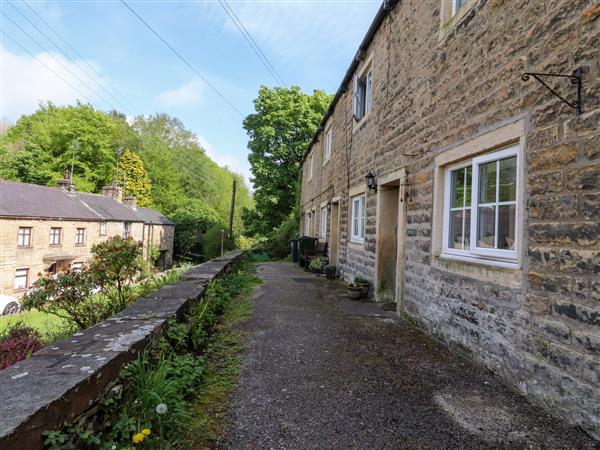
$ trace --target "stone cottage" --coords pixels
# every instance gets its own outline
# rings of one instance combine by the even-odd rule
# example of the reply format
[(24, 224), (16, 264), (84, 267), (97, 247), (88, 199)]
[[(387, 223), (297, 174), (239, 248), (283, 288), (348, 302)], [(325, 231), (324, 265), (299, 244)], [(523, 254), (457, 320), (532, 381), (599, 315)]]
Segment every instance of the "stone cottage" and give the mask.
[(376, 301), (395, 302), (398, 313), (410, 316), (433, 335), (460, 348), (531, 399), (600, 439), (600, 5), (597, 1), (411, 0), (385, 0), (358, 50), (302, 162), (301, 231), (329, 242), (329, 257), (343, 279), (366, 278), (372, 281)]
[(59, 181), (59, 188), (14, 182), (0, 181), (0, 293), (19, 297), (27, 291), (40, 275), (51, 275), (66, 269), (80, 267), (90, 258), (93, 245), (116, 235), (142, 242), (144, 258), (149, 259), (152, 247), (159, 251), (157, 265), (163, 269), (172, 265), (174, 224), (158, 212), (148, 208), (137, 208), (133, 196), (122, 199), (120, 188), (108, 185), (102, 190), (102, 195), (76, 192), (67, 178)]

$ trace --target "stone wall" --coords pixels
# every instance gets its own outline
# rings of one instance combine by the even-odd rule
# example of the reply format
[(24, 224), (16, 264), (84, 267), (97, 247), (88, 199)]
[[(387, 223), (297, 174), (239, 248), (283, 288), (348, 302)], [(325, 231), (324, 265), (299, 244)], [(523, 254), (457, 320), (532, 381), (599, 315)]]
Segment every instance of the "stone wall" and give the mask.
[[(534, 401), (600, 439), (600, 51), (600, 5), (593, 1), (531, 1), (471, 0), (458, 17), (444, 23), (443, 0), (402, 0), (387, 15), (366, 48), (360, 52), (361, 61), (356, 71), (370, 63), (373, 71), (373, 109), (358, 125), (352, 117), (352, 83), (350, 79), (329, 117), (333, 132), (332, 159), (323, 166), (323, 136), (312, 146), (303, 165), (302, 208), (303, 213), (328, 201), (340, 201), (339, 267), (343, 277), (364, 276), (377, 284), (377, 193), (368, 192), (365, 243), (349, 243), (349, 198), (366, 190), (364, 176), (372, 169), (379, 178), (405, 167), (412, 190), (410, 201), (402, 205), (406, 212), (405, 238), (402, 243), (404, 283), (399, 300), (402, 312), (408, 312), (429, 331), (449, 343), (455, 343)], [(443, 167), (466, 156), (465, 150), (477, 154), (516, 142), (522, 154), (518, 260), (514, 267), (506, 268), (449, 259), (440, 254), (441, 229), (440, 202)], [(534, 80), (522, 81), (523, 72), (545, 72), (569, 74), (580, 66), (583, 70), (583, 112), (580, 116)], [(572, 101), (576, 90), (567, 82), (550, 81)], [(311, 155), (315, 157), (312, 181), (306, 176)]]
[(138, 300), (116, 315), (105, 321), (38, 351), (29, 358), (0, 371), (0, 447), (6, 450), (42, 449), (42, 432), (56, 429), (80, 416), (102, 398), (127, 362), (131, 361), (154, 339), (161, 335), (170, 319), (179, 318), (204, 294), (207, 283), (229, 270), (242, 256), (243, 252), (232, 252), (224, 256), (199, 265), (184, 274), (179, 282), (166, 286)]

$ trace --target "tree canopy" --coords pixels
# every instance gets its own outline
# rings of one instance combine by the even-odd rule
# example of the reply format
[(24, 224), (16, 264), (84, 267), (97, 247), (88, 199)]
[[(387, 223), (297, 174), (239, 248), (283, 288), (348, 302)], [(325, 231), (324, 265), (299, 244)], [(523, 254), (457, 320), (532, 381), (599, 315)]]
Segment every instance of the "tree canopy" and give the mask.
[(32, 114), (23, 116), (0, 137), (0, 156), (3, 162), (0, 172), (0, 178), (38, 184), (53, 185), (73, 163), (75, 189), (86, 192), (99, 192), (103, 186), (112, 182), (116, 175), (116, 149), (124, 149), (119, 162), (119, 184), (125, 183), (126, 193), (137, 196), (139, 206), (153, 206), (181, 226), (176, 227), (176, 249), (183, 253), (190, 251), (202, 253), (202, 236), (210, 226), (225, 226), (228, 222), (233, 179), (237, 180), (236, 211), (234, 218), (234, 231), (243, 232), (241, 210), (253, 208), (252, 197), (242, 177), (225, 167), (221, 167), (207, 156), (194, 133), (186, 129), (180, 120), (164, 114), (136, 117), (130, 125), (123, 114), (115, 111), (107, 113), (95, 110), (92, 106), (79, 103), (72, 106), (59, 107), (47, 102)]
[(287, 88), (276, 87), (272, 89), (262, 86), (254, 103), (255, 113), (246, 117), (243, 124), (250, 138), (248, 146), (250, 151), (249, 160), (253, 176), (255, 209), (245, 213), (245, 225), (251, 232), (266, 234), (271, 232), (288, 218), (296, 203), (297, 193), (296, 186), (301, 159), (333, 97), (320, 90), (313, 91), (312, 95), (303, 93), (298, 86)]

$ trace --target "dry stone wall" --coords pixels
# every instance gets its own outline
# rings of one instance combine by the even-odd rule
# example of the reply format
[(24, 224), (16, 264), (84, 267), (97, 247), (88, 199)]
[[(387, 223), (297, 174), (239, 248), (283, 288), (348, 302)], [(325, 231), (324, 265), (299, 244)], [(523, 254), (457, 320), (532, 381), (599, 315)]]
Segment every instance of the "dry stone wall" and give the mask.
[[(365, 184), (364, 176), (371, 169), (380, 177), (405, 167), (413, 194), (406, 206), (406, 234), (404, 248), (405, 285), (402, 293), (403, 309), (437, 337), (458, 346), (553, 414), (581, 426), (600, 440), (600, 4), (590, 0), (519, 1), (473, 0), (458, 20), (442, 23), (443, 0), (405, 0), (398, 2), (383, 21), (362, 55), (361, 65), (370, 63), (373, 71), (373, 107), (371, 113), (357, 125), (352, 117), (352, 82), (347, 84), (329, 119), (333, 130), (333, 152), (326, 174), (320, 171), (321, 145), (310, 147), (316, 158), (313, 180), (302, 177), (302, 211), (337, 196), (340, 200), (340, 270), (346, 280), (360, 274), (376, 283), (377, 194), (368, 191), (365, 244), (349, 243), (349, 197)], [(470, 142), (497, 133), (516, 124), (522, 127), (523, 187), (519, 266), (510, 270), (445, 259), (435, 250), (440, 231), (436, 226), (436, 159)], [(522, 81), (523, 72), (570, 73), (580, 66), (583, 70), (583, 113), (579, 115), (535, 81)], [(571, 100), (576, 92), (568, 82), (551, 82)]]
[(165, 286), (145, 297), (139, 299), (116, 315), (105, 321), (40, 350), (27, 359), (0, 371), (0, 446), (3, 450), (42, 449), (42, 432), (59, 428), (64, 424), (77, 418), (99, 401), (119, 375), (121, 368), (130, 361), (152, 341), (163, 333), (169, 320), (182, 317), (192, 304), (200, 299), (204, 293), (207, 283), (229, 270), (242, 256), (243, 252), (233, 252), (199, 265), (184, 274), (179, 282)]

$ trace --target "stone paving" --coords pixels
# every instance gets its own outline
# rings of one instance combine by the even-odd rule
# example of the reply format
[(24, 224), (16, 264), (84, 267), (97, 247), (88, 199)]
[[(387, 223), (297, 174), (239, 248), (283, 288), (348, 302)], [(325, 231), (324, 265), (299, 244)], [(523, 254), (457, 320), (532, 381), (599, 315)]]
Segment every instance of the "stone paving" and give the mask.
[(549, 416), (506, 387), (501, 381), (447, 350), (415, 328), (373, 304), (347, 301), (343, 284), (306, 273), (288, 263), (270, 263), (259, 266), (258, 274), (265, 281), (256, 291), (253, 317), (245, 326), (250, 333), (239, 386), (231, 401), (231, 426), (222, 447), (234, 449), (551, 449), (589, 449), (600, 448), (587, 435)]

